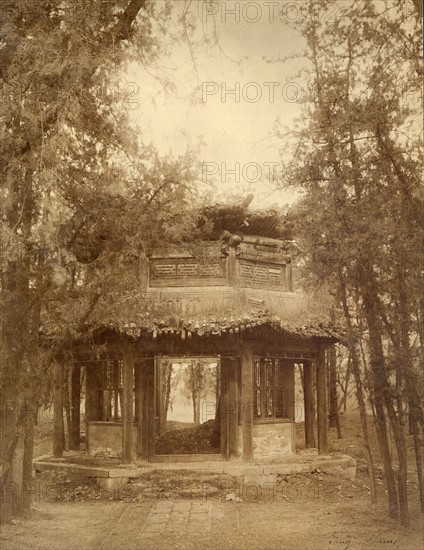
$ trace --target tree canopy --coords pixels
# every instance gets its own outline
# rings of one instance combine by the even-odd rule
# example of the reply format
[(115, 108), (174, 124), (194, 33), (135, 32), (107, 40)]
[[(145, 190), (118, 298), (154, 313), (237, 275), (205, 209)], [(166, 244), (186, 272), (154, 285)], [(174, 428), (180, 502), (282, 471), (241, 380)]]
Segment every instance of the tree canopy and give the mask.
[[(137, 276), (138, 258), (152, 247), (166, 241), (177, 242), (192, 235), (196, 227), (194, 174), (195, 161), (191, 152), (180, 158), (160, 157), (154, 149), (145, 146), (128, 124), (128, 110), (134, 101), (131, 85), (122, 85), (122, 71), (136, 49), (143, 59), (152, 59), (161, 49), (157, 22), (169, 9), (169, 2), (153, 3), (142, 0), (95, 2), (87, 0), (47, 2), (5, 1), (1, 9), (0, 78), (2, 100), (0, 105), (1, 225), (1, 338), (0, 392), (3, 404), (1, 421), (1, 459), (5, 482), (16, 482), (19, 490), (13, 503), (1, 510), (6, 516), (26, 506), (25, 483), (31, 476), (33, 413), (37, 404), (51, 385), (50, 366), (64, 351), (63, 343), (69, 335), (69, 328), (64, 330), (53, 349), (45, 350), (39, 343), (40, 326), (48, 321), (81, 330), (99, 299), (124, 292)], [(26, 414), (27, 403), (32, 414)]]
[[(306, 259), (305, 268), (313, 285), (320, 286), (326, 282), (340, 307), (348, 327), (352, 353), (357, 356), (358, 335), (366, 340), (370, 359), (369, 388), (384, 460), (390, 514), (408, 525), (406, 454), (403, 416), (406, 405), (413, 420), (416, 446), (417, 468), (422, 503), (422, 461), (419, 441), (422, 436), (422, 389), (418, 365), (423, 366), (422, 351), (423, 301), (418, 299), (422, 285), (423, 199), (422, 184), (422, 101), (420, 93), (422, 80), (422, 63), (419, 58), (422, 47), (421, 23), (422, 13), (419, 4), (397, 1), (384, 3), (364, 2), (345, 3), (341, 17), (324, 25), (316, 18), (316, 2), (310, 1), (307, 18), (298, 25), (307, 42), (307, 56), (310, 65), (307, 100), (302, 120), (291, 134), (296, 144), (295, 155), (298, 165), (292, 180), (305, 191), (295, 210), (297, 232), (300, 236)], [(394, 435), (400, 474), (396, 481), (389, 455), (386, 428), (386, 415)]]

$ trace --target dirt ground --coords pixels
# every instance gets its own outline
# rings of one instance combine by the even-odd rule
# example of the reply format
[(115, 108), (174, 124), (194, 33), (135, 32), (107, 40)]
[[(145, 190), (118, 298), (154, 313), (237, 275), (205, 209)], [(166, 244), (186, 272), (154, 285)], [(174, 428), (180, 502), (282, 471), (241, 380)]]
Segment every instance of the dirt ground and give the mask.
[[(384, 482), (377, 454), (379, 502), (371, 505), (368, 477), (362, 457), (359, 422), (353, 417), (344, 420), (343, 424), (350, 427), (341, 440), (337, 440), (334, 430), (330, 430), (330, 446), (360, 459), (357, 479), (352, 481), (339, 474), (316, 471), (310, 474), (296, 474), (280, 477), (274, 487), (262, 489), (257, 486), (242, 485), (232, 477), (183, 471), (177, 472), (155, 471), (143, 476), (121, 490), (112, 492), (101, 491), (94, 483), (75, 478), (58, 478), (46, 472), (34, 479), (34, 508), (25, 518), (16, 518), (0, 529), (0, 550), (95, 550), (168, 548), (243, 549), (383, 549), (423, 550), (423, 518), (419, 511), (416, 483), (412, 461), (409, 486), (411, 517), (411, 528), (404, 528), (387, 516)], [(49, 440), (47, 427), (39, 426), (37, 438), (37, 451), (44, 452)]]
[[(136, 503), (116, 502), (91, 502), (37, 503), (29, 518), (3, 526), (0, 537), (1, 550), (74, 550), (156, 548), (189, 549), (193, 548), (218, 549), (374, 549), (393, 548), (405, 550), (418, 550), (423, 548), (422, 531), (416, 509), (413, 526), (409, 529), (401, 528), (396, 522), (388, 520), (384, 506), (371, 507), (367, 496), (355, 496), (355, 499), (343, 498), (331, 502), (317, 498), (306, 501), (293, 498), (264, 502), (209, 500), (185, 500), (181, 499), (151, 500)], [(157, 506), (162, 503), (176, 507), (181, 503), (202, 506), (207, 505), (208, 522), (198, 530), (188, 527), (186, 523), (169, 530), (169, 523), (162, 532), (151, 531)], [(185, 522), (183, 509), (180, 521)]]

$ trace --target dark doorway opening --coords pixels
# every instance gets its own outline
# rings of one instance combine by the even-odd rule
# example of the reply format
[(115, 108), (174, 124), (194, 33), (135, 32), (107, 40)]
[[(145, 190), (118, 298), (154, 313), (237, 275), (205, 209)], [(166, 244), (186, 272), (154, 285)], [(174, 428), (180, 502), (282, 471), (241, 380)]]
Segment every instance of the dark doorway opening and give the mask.
[(156, 405), (155, 440), (155, 455), (195, 455), (220, 454), (220, 438), (215, 436), (215, 420), (220, 389), (220, 370), (218, 358), (195, 357), (183, 358), (162, 357), (157, 359), (155, 387)]

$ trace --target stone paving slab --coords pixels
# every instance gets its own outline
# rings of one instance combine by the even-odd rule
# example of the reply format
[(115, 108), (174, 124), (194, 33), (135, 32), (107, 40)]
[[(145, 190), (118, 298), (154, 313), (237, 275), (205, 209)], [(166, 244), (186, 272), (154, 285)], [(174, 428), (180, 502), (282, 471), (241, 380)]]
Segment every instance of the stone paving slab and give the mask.
[(211, 532), (212, 502), (194, 501), (188, 501), (178, 502), (170, 501), (168, 502), (158, 502), (152, 508), (147, 518), (138, 535), (138, 539), (142, 540), (159, 536), (165, 533), (174, 534), (179, 536), (183, 536), (187, 534), (204, 534), (206, 537)]

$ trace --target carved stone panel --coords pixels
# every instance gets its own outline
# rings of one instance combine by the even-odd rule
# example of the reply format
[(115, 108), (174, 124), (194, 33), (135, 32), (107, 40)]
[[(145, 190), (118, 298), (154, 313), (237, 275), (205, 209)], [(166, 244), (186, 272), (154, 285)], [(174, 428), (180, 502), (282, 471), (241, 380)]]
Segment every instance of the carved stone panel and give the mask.
[(215, 257), (210, 259), (206, 262), (199, 259), (187, 257), (188, 258), (155, 258), (150, 261), (149, 272), (149, 287), (179, 287), (202, 286), (221, 286), (226, 284), (225, 259)]
[(270, 289), (275, 288), (286, 292), (287, 288), (286, 267), (285, 265), (266, 264), (239, 260), (238, 265), (238, 278), (241, 286), (251, 287), (268, 288)]

